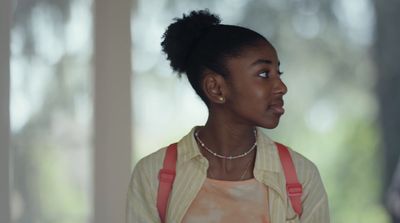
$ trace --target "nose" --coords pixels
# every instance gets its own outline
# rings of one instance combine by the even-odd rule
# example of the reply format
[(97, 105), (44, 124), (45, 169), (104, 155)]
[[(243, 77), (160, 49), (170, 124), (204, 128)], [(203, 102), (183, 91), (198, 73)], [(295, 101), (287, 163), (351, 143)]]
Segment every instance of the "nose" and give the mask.
[(274, 93), (277, 94), (285, 95), (286, 94), (288, 90), (286, 85), (284, 83), (280, 78), (277, 78), (276, 81)]

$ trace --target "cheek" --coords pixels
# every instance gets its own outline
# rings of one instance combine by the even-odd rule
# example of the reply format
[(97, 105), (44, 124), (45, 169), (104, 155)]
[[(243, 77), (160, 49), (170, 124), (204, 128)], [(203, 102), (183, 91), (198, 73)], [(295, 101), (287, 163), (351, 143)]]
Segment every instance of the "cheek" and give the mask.
[(263, 87), (257, 86), (253, 86), (246, 89), (237, 94), (235, 98), (237, 100), (234, 102), (241, 110), (246, 109), (250, 111), (254, 110), (253, 111), (261, 109), (265, 109), (265, 108), (269, 102), (271, 93), (270, 88)]
[(253, 85), (252, 89), (248, 91), (248, 96), (249, 100), (255, 100), (257, 104), (258, 103), (265, 103), (269, 101), (271, 96), (272, 88), (269, 84), (264, 84), (266, 83), (262, 84)]
[(270, 92), (270, 88), (264, 87), (257, 87), (259, 88), (254, 88), (253, 93), (255, 98), (266, 100), (269, 98)]
[(230, 85), (230, 96), (231, 102), (234, 107), (240, 107), (238, 109), (242, 110), (250, 107), (254, 109), (258, 107), (264, 107), (269, 102), (271, 95), (272, 91), (272, 87), (271, 83), (266, 80), (256, 79), (243, 79), (235, 81), (235, 85)]

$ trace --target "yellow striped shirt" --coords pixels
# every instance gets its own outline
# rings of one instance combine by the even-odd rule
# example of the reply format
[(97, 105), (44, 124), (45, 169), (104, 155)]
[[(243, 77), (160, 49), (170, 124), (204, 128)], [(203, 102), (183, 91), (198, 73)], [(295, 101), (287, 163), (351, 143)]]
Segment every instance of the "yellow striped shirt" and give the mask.
[[(303, 213), (299, 218), (295, 213), (292, 208), (286, 192), (285, 179), (277, 149), (273, 141), (267, 136), (260, 131), (257, 131), (257, 146), (255, 167), (253, 171), (255, 179), (267, 186), (269, 197), (269, 212), (271, 223), (330, 223), (327, 196), (318, 171), (316, 167), (312, 162), (293, 150), (289, 149), (298, 175), (299, 180), (303, 187), (302, 203)], [(201, 188), (206, 178), (208, 166), (208, 162), (206, 158), (201, 155), (193, 134), (196, 127), (185, 136), (178, 142), (178, 155), (177, 160), (176, 175), (168, 206), (166, 221), (168, 223), (177, 223), (181, 222), (187, 210)], [(162, 166), (166, 148), (162, 148), (156, 152), (140, 160), (134, 169), (131, 179), (128, 191), (127, 206), (126, 215), (127, 223), (155, 223), (160, 222), (156, 205), (158, 186), (158, 173)]]

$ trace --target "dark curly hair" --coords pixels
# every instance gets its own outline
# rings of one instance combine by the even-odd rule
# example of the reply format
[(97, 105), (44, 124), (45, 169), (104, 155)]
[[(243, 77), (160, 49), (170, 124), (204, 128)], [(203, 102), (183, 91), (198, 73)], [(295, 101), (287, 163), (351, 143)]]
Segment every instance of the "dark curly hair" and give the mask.
[(175, 18), (173, 23), (169, 25), (162, 38), (161, 46), (168, 59), (173, 70), (179, 74), (186, 73), (189, 81), (196, 92), (208, 106), (208, 100), (201, 87), (201, 81), (205, 70), (209, 69), (224, 77), (230, 74), (225, 65), (225, 59), (239, 55), (243, 48), (254, 44), (260, 40), (268, 41), (265, 37), (254, 31), (243, 27), (237, 26), (220, 24), (221, 20), (217, 15), (211, 13), (207, 10), (191, 11), (189, 15), (183, 14), (182, 18)]

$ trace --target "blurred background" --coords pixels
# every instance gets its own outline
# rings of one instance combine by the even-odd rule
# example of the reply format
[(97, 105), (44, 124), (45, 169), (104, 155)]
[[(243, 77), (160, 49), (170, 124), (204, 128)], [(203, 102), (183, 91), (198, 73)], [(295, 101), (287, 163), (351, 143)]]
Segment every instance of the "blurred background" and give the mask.
[[(101, 28), (102, 9), (95, 5), (109, 6), (101, 0), (11, 0), (9, 112), (10, 135), (9, 152), (10, 180), (1, 180), (1, 187), (9, 182), (11, 223), (81, 223), (96, 222), (97, 197), (103, 195), (95, 192), (100, 185), (96, 179), (96, 169), (107, 168), (121, 162), (129, 166), (123, 176), (122, 188), (126, 188), (130, 172), (139, 159), (181, 138), (195, 125), (202, 125), (207, 118), (207, 109), (190, 87), (185, 78), (180, 79), (171, 70), (160, 46), (161, 36), (171, 20), (193, 9), (207, 9), (220, 15), (224, 23), (242, 25), (255, 30), (267, 37), (277, 50), (284, 73), (282, 77), (289, 90), (285, 98), (286, 111), (278, 128), (264, 131), (274, 139), (290, 146), (310, 159), (318, 166), (329, 197), (332, 223), (385, 223), (400, 222), (397, 216), (400, 210), (399, 187), (393, 180), (400, 152), (400, 62), (400, 32), (398, 28), (400, 19), (400, 2), (396, 0), (221, 0), (138, 0), (130, 2), (128, 10), (104, 18), (126, 19), (131, 32), (122, 33), (129, 41), (125, 47), (130, 56), (119, 64), (132, 69), (124, 74), (130, 82), (119, 86), (118, 74), (106, 71), (106, 85), (99, 85), (96, 72), (102, 72), (98, 57), (109, 52), (96, 49), (104, 47), (101, 41), (108, 41), (110, 49), (120, 44), (115, 40), (121, 33), (111, 33), (113, 27), (104, 24), (107, 33), (97, 32)], [(112, 130), (96, 135), (98, 122), (104, 123), (104, 116), (96, 116), (101, 93), (109, 85), (131, 92), (128, 98), (113, 98), (123, 104), (113, 109), (126, 111), (130, 114), (119, 117), (130, 126), (127, 139), (129, 161), (110, 159), (103, 165), (96, 155), (103, 136), (113, 135)], [(116, 146), (107, 150), (117, 153), (122, 149)], [(124, 5), (121, 0), (111, 4)], [(101, 40), (102, 34), (109, 39)], [(113, 121), (111, 113), (107, 118)]]

